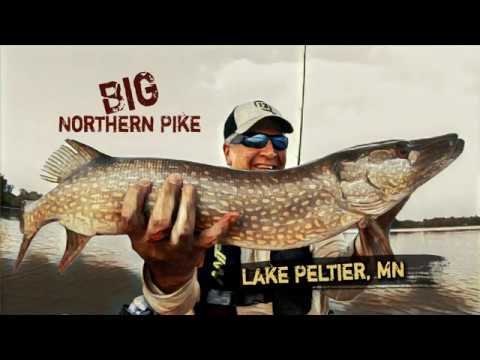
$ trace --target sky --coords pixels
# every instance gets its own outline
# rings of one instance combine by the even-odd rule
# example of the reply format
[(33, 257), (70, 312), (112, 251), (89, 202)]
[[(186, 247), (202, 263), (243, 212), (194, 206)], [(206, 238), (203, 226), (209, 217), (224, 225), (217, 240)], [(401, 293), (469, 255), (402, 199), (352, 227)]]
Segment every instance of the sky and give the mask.
[(307, 47), (307, 53), (304, 127), (309, 130), (303, 133), (306, 145), (302, 150), (302, 162), (315, 159), (319, 153), (327, 154), (352, 145), (390, 139), (411, 139), (429, 137), (451, 133), (456, 133), (467, 142), (462, 156), (448, 168), (416, 191), (400, 214), (399, 218), (423, 219), (438, 216), (471, 216), (480, 213), (479, 173), (480, 70), (480, 46), (418, 46), (357, 46)]
[[(18, 188), (48, 192), (54, 185), (43, 181), (38, 177), (45, 161), (67, 138), (74, 138), (113, 156), (145, 156), (191, 160), (216, 165), (224, 165), (221, 134), (224, 121), (235, 105), (248, 101), (260, 99), (270, 103), (292, 122), (296, 131), (292, 136), (287, 166), (292, 167), (297, 164), (303, 81), (303, 46), (1, 46), (0, 51), (0, 171)], [(456, 132), (466, 140), (465, 152), (456, 162), (417, 191), (401, 212), (399, 218), (420, 219), (438, 216), (468, 216), (480, 214), (480, 180), (478, 164), (480, 69), (480, 46), (307, 46), (301, 164), (347, 147), (368, 142), (395, 138), (412, 139)], [(141, 71), (150, 71), (154, 76), (159, 92), (159, 101), (149, 108), (138, 105), (135, 111), (124, 110), (116, 115), (200, 115), (201, 133), (58, 133), (58, 116), (79, 115), (105, 115), (97, 84), (133, 77)]]

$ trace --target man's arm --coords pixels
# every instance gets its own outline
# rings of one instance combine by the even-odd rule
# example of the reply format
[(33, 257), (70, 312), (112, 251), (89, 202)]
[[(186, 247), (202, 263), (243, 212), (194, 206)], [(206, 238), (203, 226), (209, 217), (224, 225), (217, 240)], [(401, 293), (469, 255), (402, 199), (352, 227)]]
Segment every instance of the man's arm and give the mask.
[(143, 214), (144, 202), (151, 189), (151, 181), (142, 181), (129, 187), (124, 199), (122, 209), (122, 220), (124, 232), (129, 235), (133, 248), (145, 261), (143, 275), (143, 292), (148, 303), (158, 314), (186, 314), (191, 312), (199, 296), (199, 287), (196, 277), (196, 268), (202, 267), (206, 249), (214, 245), (225, 234), (239, 217), (238, 213), (227, 213), (214, 225), (198, 234), (195, 233), (196, 193), (193, 185), (183, 184), (182, 178), (178, 175), (170, 175), (157, 191), (155, 204), (147, 224)]
[(150, 270), (144, 264), (143, 275), (143, 297), (155, 313), (165, 315), (193, 315), (193, 308), (200, 298), (200, 288), (197, 279), (196, 272), (189, 281), (174, 292), (170, 293), (166, 293), (157, 287), (153, 281)]
[[(312, 254), (314, 258), (333, 258), (340, 257), (345, 258), (354, 256), (355, 250), (355, 239), (352, 241), (348, 241), (342, 233), (319, 243), (314, 243), (311, 247)], [(321, 293), (317, 290), (314, 289), (312, 293), (312, 304), (314, 303), (321, 309), (325, 307), (319, 302), (322, 302), (321, 294), (325, 295), (335, 300), (342, 301), (351, 300), (360, 294), (365, 289), (361, 288), (355, 288), (347, 289), (339, 287), (337, 288), (321, 289)]]

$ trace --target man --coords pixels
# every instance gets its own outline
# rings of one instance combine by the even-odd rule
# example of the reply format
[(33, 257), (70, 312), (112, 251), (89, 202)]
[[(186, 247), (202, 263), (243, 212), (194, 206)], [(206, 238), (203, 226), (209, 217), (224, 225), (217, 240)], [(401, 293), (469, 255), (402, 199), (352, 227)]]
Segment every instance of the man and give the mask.
[[(349, 244), (342, 234), (326, 241), (314, 244), (307, 248), (273, 252), (216, 245), (240, 216), (236, 213), (228, 213), (214, 225), (199, 234), (195, 233), (196, 192), (192, 185), (184, 184), (179, 175), (171, 174), (157, 192), (157, 200), (147, 225), (142, 213), (143, 202), (151, 187), (151, 182), (144, 181), (130, 187), (127, 192), (122, 209), (125, 231), (131, 238), (133, 248), (145, 261), (143, 272), (143, 296), (137, 297), (124, 312), (132, 314), (156, 313), (161, 314), (237, 314), (236, 305), (245, 305), (242, 312), (253, 312), (260, 307), (262, 312), (278, 314), (329, 314), (328, 298), (347, 301), (357, 296), (361, 289), (342, 289), (320, 290), (274, 291), (256, 294), (243, 294), (239, 291), (226, 290), (225, 282), (229, 278), (224, 274), (225, 268), (238, 269), (239, 262), (253, 262), (291, 260), (308, 262), (313, 257), (343, 257), (381, 254), (387, 247), (384, 238), (377, 236), (367, 223), (359, 226), (359, 235)], [(262, 101), (255, 101), (236, 106), (225, 122), (223, 149), (227, 165), (234, 169), (255, 171), (284, 169), (286, 162), (288, 139), (284, 134), (293, 132), (293, 127), (276, 109)], [(386, 233), (395, 217), (404, 205), (405, 201), (376, 220)], [(174, 211), (178, 207), (177, 216), (173, 218)]]

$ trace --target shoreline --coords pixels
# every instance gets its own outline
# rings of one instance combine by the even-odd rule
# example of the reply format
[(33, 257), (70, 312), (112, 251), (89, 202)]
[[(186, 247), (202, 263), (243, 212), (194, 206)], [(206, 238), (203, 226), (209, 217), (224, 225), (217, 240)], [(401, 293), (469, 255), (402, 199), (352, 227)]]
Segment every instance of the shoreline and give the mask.
[[(438, 232), (461, 231), (469, 231), (480, 230), (480, 225), (472, 225), (470, 226), (462, 226), (440, 227), (430, 227), (408, 228), (397, 228), (389, 230), (392, 233), (397, 233), (420, 232)], [(356, 233), (359, 231), (357, 230), (350, 229), (345, 231), (347, 233)]]
[(391, 229), (391, 232), (432, 232), (453, 231), (463, 231), (480, 230), (480, 225), (471, 225), (469, 226), (462, 226), (440, 227), (434, 227), (428, 228), (430, 227), (416, 228), (403, 228)]

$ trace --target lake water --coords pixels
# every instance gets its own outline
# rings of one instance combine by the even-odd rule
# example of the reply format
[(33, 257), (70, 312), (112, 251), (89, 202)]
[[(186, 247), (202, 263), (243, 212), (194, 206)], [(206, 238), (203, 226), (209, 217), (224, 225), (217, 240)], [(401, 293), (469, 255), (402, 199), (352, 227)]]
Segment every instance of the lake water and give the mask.
[[(60, 274), (56, 267), (63, 254), (66, 238), (65, 229), (55, 222), (42, 228), (35, 238), (19, 271), (13, 274), (13, 266), (21, 240), (18, 219), (0, 219), (0, 314), (117, 314), (123, 304), (127, 304), (141, 293), (140, 270), (143, 262), (131, 248), (127, 236), (100, 236), (93, 239), (65, 274)], [(391, 234), (392, 248), (396, 254), (425, 254), (438, 255), (446, 258), (447, 264), (435, 278), (437, 286), (428, 288), (369, 288), (351, 302), (331, 302), (331, 308), (338, 314), (480, 314), (480, 230), (468, 231), (424, 232)]]

